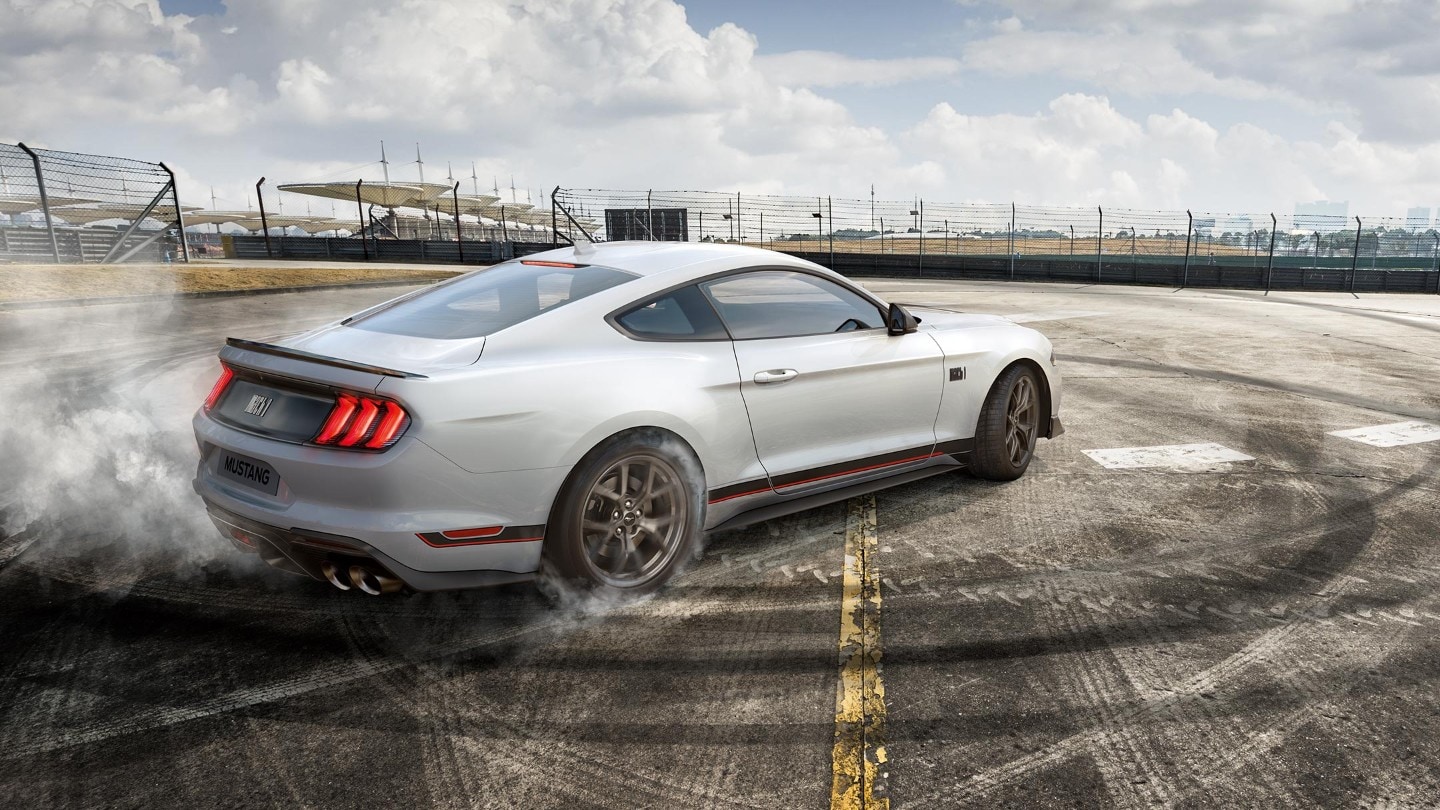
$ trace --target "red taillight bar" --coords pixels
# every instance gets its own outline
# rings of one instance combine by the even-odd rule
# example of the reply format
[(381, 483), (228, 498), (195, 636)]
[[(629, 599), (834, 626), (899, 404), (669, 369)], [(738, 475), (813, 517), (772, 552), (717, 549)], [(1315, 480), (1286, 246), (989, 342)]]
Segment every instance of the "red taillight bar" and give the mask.
[(404, 409), (394, 402), (385, 402), (385, 414), (381, 419), (373, 435), (365, 444), (365, 448), (378, 449), (386, 446), (395, 439), (406, 417)]
[(322, 428), (320, 434), (314, 439), (317, 444), (327, 444), (332, 442), (344, 431), (345, 427), (358, 408), (358, 399), (352, 395), (341, 393), (339, 397)]
[(408, 415), (402, 406), (395, 402), (341, 392), (320, 431), (313, 440), (315, 444), (354, 449), (382, 450), (394, 443), (408, 424)]
[(520, 264), (531, 266), (553, 267), (562, 268), (577, 269), (584, 266), (572, 263), (546, 260), (522, 260)]
[(347, 433), (338, 443), (340, 447), (351, 447), (360, 442), (373, 425), (379, 410), (379, 404), (375, 401), (368, 398), (360, 398), (360, 410)]
[(212, 409), (218, 400), (234, 377), (234, 373), (232, 369), (222, 363), (222, 371), (218, 379), (212, 388), (204, 403), (204, 410), (208, 411)]

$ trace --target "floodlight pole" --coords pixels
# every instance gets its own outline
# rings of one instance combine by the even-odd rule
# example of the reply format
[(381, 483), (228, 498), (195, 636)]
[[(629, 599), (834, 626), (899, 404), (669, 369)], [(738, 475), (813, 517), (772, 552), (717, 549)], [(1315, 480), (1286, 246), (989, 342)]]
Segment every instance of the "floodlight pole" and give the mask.
[(923, 265), (925, 242), (924, 217), (924, 209), (923, 198), (918, 200), (918, 220), (919, 240), (918, 275), (923, 278)]
[(270, 237), (268, 231), (268, 220), (266, 214), (261, 187), (266, 182), (266, 178), (262, 176), (256, 184), (257, 198), (259, 205), (262, 224), (262, 228), (267, 254), (267, 258), (273, 258), (273, 254)]

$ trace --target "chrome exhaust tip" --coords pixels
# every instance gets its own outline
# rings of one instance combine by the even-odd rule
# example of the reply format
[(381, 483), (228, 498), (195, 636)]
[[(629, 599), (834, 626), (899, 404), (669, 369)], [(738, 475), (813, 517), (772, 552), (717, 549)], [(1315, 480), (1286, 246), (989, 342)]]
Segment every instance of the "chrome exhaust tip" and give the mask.
[(348, 573), (352, 585), (367, 594), (375, 596), (399, 591), (403, 586), (402, 581), (389, 575), (378, 572), (360, 565), (350, 566)]
[(335, 587), (340, 590), (345, 591), (351, 590), (352, 586), (344, 571), (332, 562), (326, 560), (321, 567), (321, 571), (326, 580)]

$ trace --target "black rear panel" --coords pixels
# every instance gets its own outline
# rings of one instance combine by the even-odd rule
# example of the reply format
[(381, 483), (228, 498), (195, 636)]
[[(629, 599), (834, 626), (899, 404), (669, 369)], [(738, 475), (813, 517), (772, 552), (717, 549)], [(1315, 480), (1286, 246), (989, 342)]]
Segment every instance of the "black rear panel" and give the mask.
[(306, 443), (316, 436), (335, 403), (335, 395), (323, 386), (312, 386), (302, 382), (260, 374), (235, 366), (236, 377), (211, 411), (210, 416), (218, 421), (245, 431), (288, 442)]

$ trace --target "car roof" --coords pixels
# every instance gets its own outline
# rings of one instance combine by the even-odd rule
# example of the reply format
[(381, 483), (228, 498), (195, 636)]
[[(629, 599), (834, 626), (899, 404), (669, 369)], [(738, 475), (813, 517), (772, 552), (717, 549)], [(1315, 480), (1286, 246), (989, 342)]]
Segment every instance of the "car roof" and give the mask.
[(556, 261), (600, 265), (645, 276), (653, 276), (701, 263), (718, 263), (730, 258), (738, 267), (747, 264), (787, 265), (810, 268), (810, 263), (784, 253), (736, 244), (697, 242), (622, 241), (618, 242), (584, 243), (526, 256), (522, 260)]

